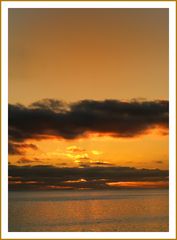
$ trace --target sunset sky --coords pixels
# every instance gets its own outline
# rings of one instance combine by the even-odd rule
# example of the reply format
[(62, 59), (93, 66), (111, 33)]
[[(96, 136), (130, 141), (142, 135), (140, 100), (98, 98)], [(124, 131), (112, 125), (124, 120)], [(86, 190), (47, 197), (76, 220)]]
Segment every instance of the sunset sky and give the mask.
[[(81, 188), (85, 186), (89, 188), (105, 186), (109, 187), (124, 186), (124, 181), (130, 186), (138, 186), (135, 182), (139, 181), (139, 186), (165, 186), (168, 177), (168, 39), (168, 9), (9, 9), (9, 165), (9, 176), (11, 185), (38, 185), (37, 189), (44, 180), (46, 171), (48, 180), (43, 184), (49, 188), (67, 188), (75, 186)], [(59, 171), (60, 178), (59, 183), (55, 171)], [(36, 178), (36, 170), (41, 178)], [(30, 179), (28, 174), (35, 177)]]

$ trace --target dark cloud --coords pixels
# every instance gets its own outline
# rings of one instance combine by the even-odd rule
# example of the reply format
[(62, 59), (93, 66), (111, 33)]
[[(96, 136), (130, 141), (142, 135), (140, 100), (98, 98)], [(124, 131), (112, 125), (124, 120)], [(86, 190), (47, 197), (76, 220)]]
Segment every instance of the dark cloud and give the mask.
[(88, 133), (92, 132), (93, 133), (108, 134), (115, 137), (134, 137), (134, 136), (147, 133), (150, 129), (158, 127), (168, 130), (169, 105), (168, 101), (148, 101), (140, 102), (136, 101), (126, 102), (115, 100), (96, 101), (92, 100), (86, 100), (67, 105), (60, 101), (47, 99), (43, 101), (36, 102), (27, 107), (20, 105), (9, 105), (9, 139), (15, 141), (23, 141), (32, 138), (45, 138), (49, 136), (54, 136), (69, 139), (74, 139), (80, 137), (86, 137)]
[(67, 104), (65, 102), (54, 99), (42, 99), (44, 100), (37, 101), (31, 104), (30, 107), (36, 109), (44, 109), (53, 111), (58, 112), (65, 112), (67, 108)]
[[(10, 165), (9, 168), (10, 185), (10, 189), (19, 189), (17, 188), (25, 189), (25, 186), (29, 188), (31, 187), (30, 182), (36, 182), (37, 185), (32, 184), (32, 188), (47, 188), (50, 186), (78, 188), (90, 188), (94, 189), (105, 188), (111, 187), (105, 184), (109, 182), (113, 182), (147, 181), (156, 181), (154, 182), (163, 181), (168, 181), (168, 170), (150, 169), (139, 169), (127, 167), (96, 167), (74, 168), (65, 168), (67, 167), (60, 168), (48, 165), (42, 166), (20, 166)], [(21, 185), (15, 183), (17, 178), (21, 181)]]
[(86, 161), (90, 159), (88, 158), (79, 158), (80, 161), (78, 161), (79, 166), (82, 167), (86, 168), (93, 167), (98, 167), (96, 166), (101, 167), (110, 166), (114, 166), (116, 165), (106, 162), (96, 161), (90, 160), (92, 161)]
[(38, 149), (36, 145), (32, 144), (20, 143), (16, 143), (9, 141), (8, 146), (8, 153), (11, 155), (23, 155), (26, 149), (30, 149), (29, 148), (33, 150), (37, 150)]

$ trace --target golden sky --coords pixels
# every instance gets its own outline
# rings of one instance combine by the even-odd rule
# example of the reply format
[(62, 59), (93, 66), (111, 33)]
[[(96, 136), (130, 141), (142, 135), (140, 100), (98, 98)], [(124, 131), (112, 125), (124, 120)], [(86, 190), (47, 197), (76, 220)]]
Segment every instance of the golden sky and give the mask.
[[(9, 163), (17, 165), (50, 165), (62, 167), (113, 167), (122, 166), (155, 169), (168, 169), (168, 134), (166, 105), (168, 100), (168, 9), (9, 9), (9, 102), (12, 106), (9, 126), (10, 132)], [(88, 112), (98, 121), (97, 128), (94, 124), (88, 125), (85, 121), (93, 121), (84, 118)], [(131, 108), (124, 113), (124, 117), (120, 121), (121, 106), (125, 107), (126, 103)], [(112, 118), (108, 108), (113, 106), (120, 112)], [(63, 119), (58, 123), (53, 120), (56, 116)], [(108, 126), (100, 120), (102, 115), (107, 122)], [(75, 119), (79, 110), (80, 121)], [(120, 119), (118, 130), (115, 123)], [(43, 99), (52, 99), (48, 102), (40, 101)], [(44, 114), (53, 114), (51, 119)], [(37, 111), (42, 113), (44, 115), (35, 115)], [(100, 116), (94, 117), (100, 110)], [(89, 99), (92, 103), (83, 101)], [(135, 120), (134, 115), (140, 116)], [(43, 117), (48, 120), (40, 121)], [(96, 109), (92, 112), (92, 105)], [(55, 104), (55, 99), (60, 101)], [(25, 106), (15, 105), (19, 103)], [(126, 123), (129, 127), (125, 126), (124, 119)], [(132, 121), (128, 122), (130, 116)]]
[(83, 99), (128, 99), (135, 98), (158, 99), (168, 99), (168, 9), (9, 9), (9, 102), (29, 104), (34, 101), (45, 98), (52, 98), (61, 99), (67, 101), (75, 101)]

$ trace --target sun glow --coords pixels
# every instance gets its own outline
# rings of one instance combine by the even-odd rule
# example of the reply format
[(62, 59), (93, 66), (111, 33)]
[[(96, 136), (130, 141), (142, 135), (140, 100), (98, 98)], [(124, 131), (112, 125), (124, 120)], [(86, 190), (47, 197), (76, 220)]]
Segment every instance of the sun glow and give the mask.
[(133, 187), (142, 188), (140, 187), (146, 188), (150, 188), (163, 187), (161, 188), (166, 187), (168, 187), (168, 181), (155, 181), (157, 182), (149, 181), (136, 181), (132, 182), (109, 182), (105, 183), (109, 186), (114, 187), (130, 187), (135, 188)]

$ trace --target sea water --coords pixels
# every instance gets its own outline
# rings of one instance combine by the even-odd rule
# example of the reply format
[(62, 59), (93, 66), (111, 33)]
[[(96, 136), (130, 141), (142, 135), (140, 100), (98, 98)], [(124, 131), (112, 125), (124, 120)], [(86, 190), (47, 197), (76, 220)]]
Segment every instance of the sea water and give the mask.
[(8, 223), (10, 232), (94, 232), (163, 232), (168, 231), (169, 212), (168, 195), (168, 189), (133, 189), (127, 190), (68, 190), (34, 191), (9, 191), (9, 200)]

